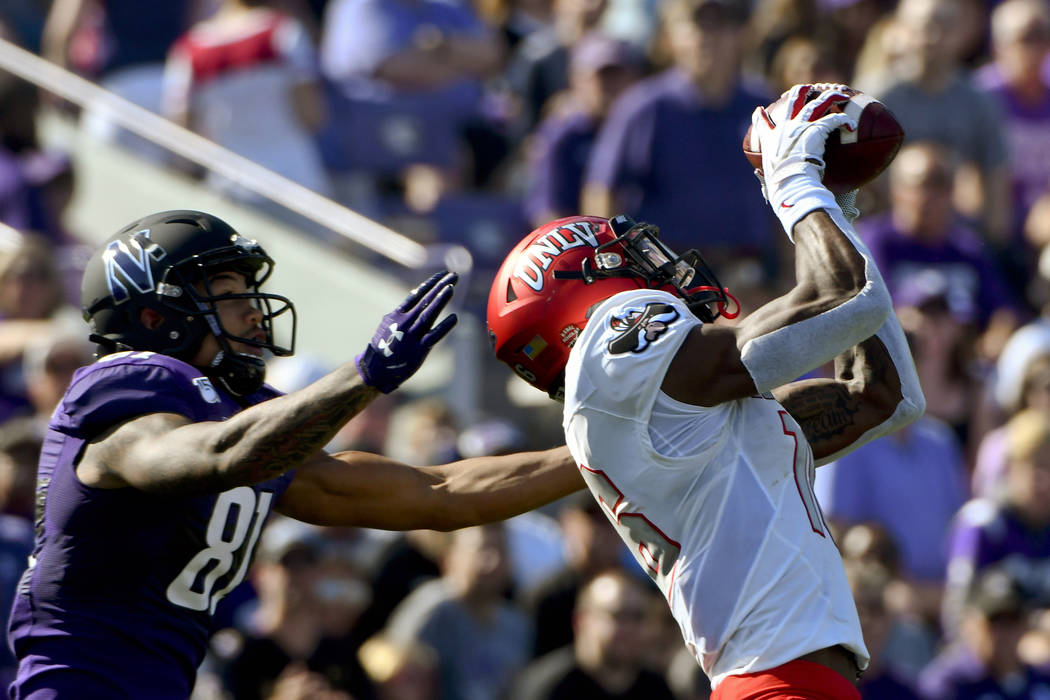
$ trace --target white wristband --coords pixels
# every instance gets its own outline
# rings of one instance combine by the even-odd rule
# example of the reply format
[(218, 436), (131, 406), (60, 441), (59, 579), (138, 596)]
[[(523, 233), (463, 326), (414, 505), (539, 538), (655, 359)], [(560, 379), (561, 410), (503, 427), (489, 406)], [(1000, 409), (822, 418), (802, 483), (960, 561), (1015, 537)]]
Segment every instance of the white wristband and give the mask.
[(798, 174), (790, 177), (779, 183), (769, 185), (770, 203), (783, 228), (789, 239), (793, 242), (793, 229), (795, 224), (808, 214), (820, 208), (829, 211), (839, 208), (832, 193), (809, 174)]

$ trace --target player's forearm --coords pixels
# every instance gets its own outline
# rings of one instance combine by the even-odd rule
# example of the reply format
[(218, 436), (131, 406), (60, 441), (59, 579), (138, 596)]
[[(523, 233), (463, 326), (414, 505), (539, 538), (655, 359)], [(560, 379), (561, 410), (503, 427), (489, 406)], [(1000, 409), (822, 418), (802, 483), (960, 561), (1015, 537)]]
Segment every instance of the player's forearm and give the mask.
[(297, 466), (326, 445), (341, 427), (362, 410), (379, 394), (378, 390), (363, 383), (352, 363), (348, 363), (303, 389), (251, 407), (218, 425), (209, 446), (216, 458), (216, 477), (225, 484), (232, 485), (253, 483), (275, 477)]
[(506, 519), (566, 496), (582, 488), (584, 483), (577, 467), (566, 446), (550, 450), (470, 459), (425, 470), (438, 477), (439, 506), (433, 514), (434, 521), (425, 526), (433, 529), (448, 530)]
[(918, 419), (925, 411), (925, 400), (905, 336), (896, 315), (891, 313), (874, 337), (859, 347), (853, 357), (853, 365), (850, 369), (851, 375), (864, 383), (868, 401), (878, 403), (880, 410), (878, 419), (869, 421), (870, 427), (855, 440), (817, 459), (818, 466), (832, 461), (879, 437), (894, 431)]
[(870, 254), (839, 210), (817, 210), (799, 221), (795, 228), (798, 281), (794, 289), (786, 295), (760, 308), (742, 323), (737, 334), (742, 359), (759, 391), (768, 391), (794, 380), (875, 334), (892, 312), (892, 304), (887, 290)]

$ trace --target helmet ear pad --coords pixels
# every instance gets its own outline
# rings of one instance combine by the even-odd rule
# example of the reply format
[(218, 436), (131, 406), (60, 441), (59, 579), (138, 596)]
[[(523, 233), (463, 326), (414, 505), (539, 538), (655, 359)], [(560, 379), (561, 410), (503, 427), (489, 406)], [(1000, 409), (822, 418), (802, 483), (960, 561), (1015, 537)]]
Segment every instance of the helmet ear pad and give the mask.
[[(144, 297), (114, 308), (104, 309), (97, 312), (88, 320), (93, 332), (92, 339), (101, 345), (103, 353), (127, 350), (150, 351), (169, 355), (188, 362), (196, 355), (206, 335), (210, 332), (202, 314), (192, 315), (170, 307), (163, 303)], [(106, 332), (106, 329), (119, 329), (118, 333)]]

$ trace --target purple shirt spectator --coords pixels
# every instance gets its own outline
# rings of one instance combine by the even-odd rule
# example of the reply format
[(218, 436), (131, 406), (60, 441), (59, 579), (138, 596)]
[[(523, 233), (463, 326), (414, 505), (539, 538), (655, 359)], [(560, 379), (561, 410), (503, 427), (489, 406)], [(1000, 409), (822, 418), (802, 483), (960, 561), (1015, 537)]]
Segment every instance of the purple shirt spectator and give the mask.
[(1020, 101), (1015, 93), (1008, 87), (999, 71), (993, 64), (985, 67), (976, 73), (975, 80), (977, 86), (997, 100), (1005, 114), (1004, 127), (1011, 164), (1012, 185), (1016, 224), (1019, 230), (1030, 208), (1040, 195), (1050, 191), (1050, 91), (1039, 104), (1027, 104)]
[(335, 0), (326, 11), (320, 55), (322, 72), (338, 89), (332, 96), (332, 116), (320, 140), (326, 150), (327, 166), (336, 170), (365, 170), (393, 176), (411, 163), (425, 163), (452, 169), (460, 155), (463, 125), (484, 118), (482, 82), (469, 76), (436, 87), (400, 88), (374, 77), (379, 66), (396, 54), (419, 49), (421, 42), (438, 41), (447, 36), (484, 37), (489, 31), (467, 4), (428, 0)]
[(325, 18), (325, 34), (322, 47), (322, 63), (328, 76), (338, 82), (354, 78), (367, 78), (387, 59), (402, 51), (417, 46), (421, 39), (420, 34), (424, 29), (447, 34), (482, 36), (489, 31), (467, 3), (448, 2), (441, 0), (335, 0), (328, 8)]
[(887, 673), (883, 673), (867, 681), (863, 675), (859, 687), (863, 700), (918, 700), (919, 697), (911, 685), (894, 675)]
[(869, 247), (893, 298), (897, 298), (904, 283), (925, 269), (935, 268), (946, 278), (948, 286), (947, 294), (949, 305), (975, 309), (980, 324), (986, 322), (992, 311), (1001, 308), (1017, 309), (1016, 303), (1000, 273), (983, 253), (982, 243), (972, 230), (959, 223), (938, 243), (925, 243), (904, 235), (896, 229), (889, 214), (858, 221), (859, 233)]
[(22, 167), (17, 159), (5, 150), (0, 150), (0, 222), (16, 229), (25, 229), (30, 221), (29, 196), (28, 184)]
[(965, 465), (956, 437), (946, 425), (929, 417), (925, 417), (896, 434), (878, 439), (820, 469), (817, 474), (818, 496), (826, 515), (849, 524), (871, 521), (881, 524), (893, 537), (900, 550), (902, 567), (909, 576), (926, 581), (943, 581), (946, 566), (947, 537), (951, 520), (966, 498)]
[(1024, 523), (1011, 508), (985, 499), (969, 501), (959, 512), (950, 537), (948, 580), (949, 587), (958, 590), (968, 587), (975, 574), (996, 563), (1010, 575), (1030, 603), (1040, 606), (1050, 606), (1050, 527), (1034, 531)]
[(1043, 671), (1027, 667), (1009, 677), (1009, 681), (998, 682), (990, 676), (978, 658), (968, 649), (960, 645), (948, 649), (924, 669), (919, 679), (920, 696), (926, 700), (1028, 700), (1036, 698), (1050, 697), (1050, 677)]
[(542, 122), (534, 134), (529, 156), (529, 180), (525, 202), (525, 211), (533, 222), (549, 212), (569, 214), (579, 211), (582, 183), (587, 163), (598, 133), (599, 123), (587, 114), (577, 112), (569, 114), (553, 116)]
[(755, 107), (772, 101), (763, 88), (740, 82), (724, 106), (708, 105), (684, 72), (674, 67), (639, 83), (619, 98), (601, 130), (586, 171), (585, 182), (614, 190), (625, 214), (656, 225), (672, 249), (681, 250), (702, 245), (706, 253), (716, 248), (749, 253), (768, 252), (774, 245), (772, 218), (753, 175), (753, 169), (741, 153), (741, 145)]

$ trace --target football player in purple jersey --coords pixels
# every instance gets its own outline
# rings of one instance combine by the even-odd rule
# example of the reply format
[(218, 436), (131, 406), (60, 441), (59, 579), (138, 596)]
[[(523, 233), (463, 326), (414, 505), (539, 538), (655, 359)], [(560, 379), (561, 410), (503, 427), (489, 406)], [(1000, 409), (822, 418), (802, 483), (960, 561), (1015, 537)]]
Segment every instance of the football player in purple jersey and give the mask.
[[(264, 351), (287, 356), (294, 347), (295, 310), (288, 298), (260, 291), (274, 264), (260, 246), (214, 216), (194, 211), (168, 211), (141, 218), (110, 238), (90, 261), (84, 274), (82, 303), (100, 359), (77, 372), (49, 425), (38, 470), (36, 544), (12, 611), (9, 637), (20, 663), (11, 698), (188, 698), (205, 651), (215, 605), (243, 579), (261, 530), (271, 509), (314, 524), (399, 529), (448, 529), (502, 519), (568, 494), (584, 485), (566, 449), (467, 460), (435, 467), (413, 468), (378, 455), (356, 452), (326, 454), (322, 449), (339, 429), (381, 392), (391, 392), (418, 369), (432, 347), (453, 328), (455, 316), (436, 322), (451, 296), (457, 276), (446, 272), (432, 276), (385, 318), (360, 356), (305, 388), (284, 396), (264, 383)], [(276, 339), (283, 320), (290, 329), (286, 340)]]

